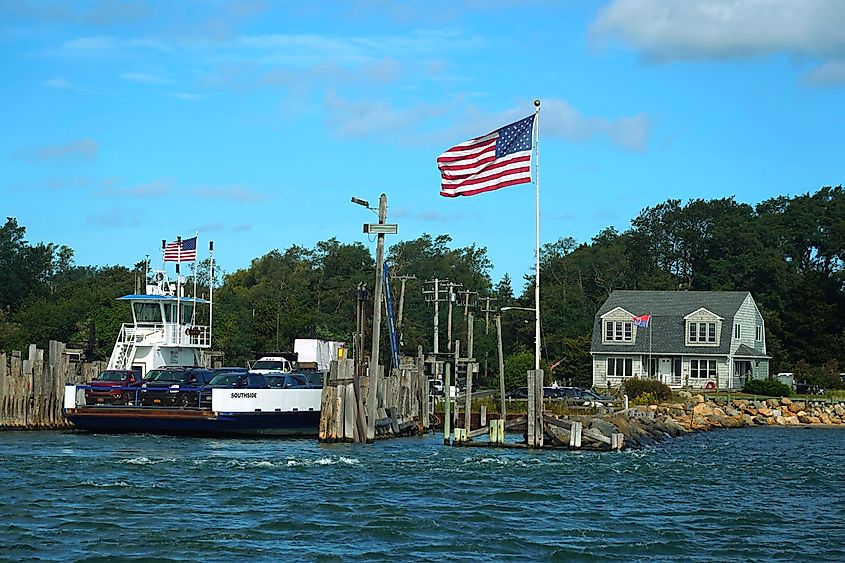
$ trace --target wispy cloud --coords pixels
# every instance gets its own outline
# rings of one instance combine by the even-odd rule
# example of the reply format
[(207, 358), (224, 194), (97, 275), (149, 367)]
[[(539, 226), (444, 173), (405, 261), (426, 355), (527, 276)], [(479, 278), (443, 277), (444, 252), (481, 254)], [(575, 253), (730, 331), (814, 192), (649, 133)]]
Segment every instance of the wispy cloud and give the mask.
[(433, 210), (427, 210), (413, 209), (406, 207), (401, 207), (396, 209), (391, 209), (391, 216), (398, 219), (413, 219), (420, 220), (424, 222), (452, 222), (465, 219), (469, 216), (463, 212), (453, 212), (445, 213)]
[(44, 82), (44, 85), (51, 88), (61, 89), (86, 93), (91, 94), (103, 94), (104, 92), (77, 85), (66, 79), (61, 77), (55, 77)]
[(65, 1), (33, 2), (26, 0), (6, 0), (0, 4), (0, 14), (5, 13), (15, 16), (57, 23), (67, 22), (106, 27), (121, 25), (130, 22), (136, 22), (152, 14), (147, 0), (96, 1), (92, 2), (71, 2)]
[[(391, 135), (404, 144), (442, 144), (453, 143), (489, 132), (526, 116), (534, 109), (530, 101), (499, 112), (485, 112), (460, 100), (435, 105), (424, 103), (398, 108), (384, 101), (354, 101), (344, 100), (335, 95), (329, 95), (324, 104), (327, 116), (327, 127), (340, 137), (362, 137), (374, 135)], [(543, 135), (578, 143), (602, 138), (627, 151), (640, 152), (648, 148), (651, 126), (650, 118), (643, 113), (615, 118), (584, 115), (566, 101), (556, 98), (544, 98), (542, 104)], [(446, 128), (436, 128), (442, 117), (454, 124)]]
[(673, 0), (615, 0), (601, 10), (590, 31), (592, 39), (601, 44), (609, 40), (618, 40), (640, 51), (647, 59), (658, 61), (743, 58), (778, 53), (816, 56), (845, 55), (845, 3), (835, 0), (702, 0), (692, 2), (680, 2)]
[(139, 219), (133, 214), (122, 208), (115, 208), (101, 212), (88, 215), (85, 219), (85, 223), (92, 226), (110, 228), (115, 229), (130, 226), (136, 226), (140, 224)]
[(411, 130), (427, 119), (445, 113), (445, 107), (424, 103), (416, 104), (406, 108), (395, 108), (389, 103), (383, 100), (352, 101), (343, 99), (331, 93), (325, 98), (324, 107), (327, 114), (326, 123), (329, 129), (335, 134), (342, 137), (360, 137), (378, 134), (397, 134)]
[(208, 97), (208, 94), (199, 94), (183, 92), (170, 92), (166, 94), (171, 97), (187, 101), (197, 101)]
[(56, 53), (63, 56), (85, 58), (121, 58), (135, 51), (146, 51), (150, 50), (162, 53), (173, 53), (180, 50), (178, 45), (170, 41), (152, 37), (144, 37), (128, 38), (113, 36), (87, 36), (66, 41), (60, 44)]
[(803, 83), (810, 86), (821, 87), (836, 87), (845, 86), (845, 59), (826, 62), (814, 68), (805, 74), (802, 78)]
[(99, 147), (96, 141), (89, 139), (81, 139), (65, 143), (57, 144), (49, 144), (38, 146), (29, 147), (21, 150), (15, 154), (19, 157), (28, 160), (58, 162), (56, 161), (90, 160), (96, 157)]
[(267, 195), (244, 186), (235, 185), (233, 186), (200, 186), (192, 188), (188, 191), (197, 198), (226, 200), (241, 202), (254, 202), (263, 201), (268, 199)]
[(122, 197), (145, 198), (154, 198), (168, 196), (173, 192), (173, 180), (165, 178), (153, 180), (153, 181), (128, 187), (111, 187), (95, 191), (93, 195), (105, 197)]
[(126, 81), (143, 84), (157, 85), (170, 83), (170, 80), (158, 75), (139, 72), (125, 72), (120, 75), (120, 78)]

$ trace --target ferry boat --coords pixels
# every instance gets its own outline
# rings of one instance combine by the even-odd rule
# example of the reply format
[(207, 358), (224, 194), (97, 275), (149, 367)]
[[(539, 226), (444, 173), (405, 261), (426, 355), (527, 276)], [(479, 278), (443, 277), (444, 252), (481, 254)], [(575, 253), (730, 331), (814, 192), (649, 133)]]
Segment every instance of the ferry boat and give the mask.
[[(134, 432), (163, 434), (317, 436), (320, 416), (321, 389), (227, 388), (204, 388), (195, 384), (175, 383), (169, 387), (171, 393), (191, 393), (199, 398), (195, 403), (171, 407), (157, 406), (141, 406), (139, 398), (145, 389), (143, 381), (136, 385), (123, 388), (127, 395), (126, 404), (86, 404), (86, 389), (92, 389), (87, 385), (68, 385), (64, 389), (63, 415), (79, 429), (97, 432)], [(211, 343), (212, 300), (184, 296), (184, 279), (177, 274), (176, 281), (171, 281), (163, 270), (153, 272), (146, 286), (146, 293), (126, 295), (117, 299), (130, 302), (133, 322), (122, 325), (108, 364), (108, 370), (133, 370), (143, 377), (160, 368), (179, 366), (208, 366)], [(208, 304), (208, 325), (198, 324), (197, 308)], [(201, 398), (203, 392), (211, 394), (210, 408)]]

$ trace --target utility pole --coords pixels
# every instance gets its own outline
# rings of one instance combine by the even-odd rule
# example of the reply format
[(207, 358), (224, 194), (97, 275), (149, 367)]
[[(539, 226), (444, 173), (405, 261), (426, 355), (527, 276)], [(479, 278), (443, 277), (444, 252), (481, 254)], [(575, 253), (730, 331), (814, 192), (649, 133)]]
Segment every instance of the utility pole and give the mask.
[(490, 302), (496, 300), (496, 298), (487, 296), (489, 297), (478, 298), (479, 300), (484, 302), (481, 311), (485, 313), (485, 335), (489, 334), (489, 314), (494, 311), (490, 307)]
[(501, 314), (497, 313), (495, 318), (496, 322), (498, 347), (499, 385), (500, 383), (500, 396), (501, 416), (503, 420), (506, 420), (506, 410), (505, 387), (502, 338), (501, 321)]
[(465, 320), (468, 314), (469, 308), (470, 296), (477, 294), (477, 291), (465, 290), (464, 291), (460, 291), (457, 293), (463, 297), (464, 314)]
[(441, 300), (441, 292), (445, 288), (441, 288), (441, 284), (450, 283), (446, 280), (436, 279), (426, 281), (427, 284), (433, 284), (433, 289), (423, 290), (423, 292), (426, 296), (426, 300), (434, 303), (433, 336), (433, 351), (435, 358), (435, 379), (439, 379), (439, 361), (438, 357), (439, 351), (439, 303)]
[(447, 329), (447, 349), (450, 353), (452, 350), (452, 318), (453, 304), (455, 297), (454, 289), (463, 285), (450, 281), (448, 283), (448, 306)]
[[(369, 367), (367, 442), (373, 442), (375, 434), (375, 420), (377, 413), (377, 387), (379, 371), (379, 349), (382, 299), (384, 276), (384, 233), (380, 231), (377, 235), (376, 266), (376, 275), (373, 320), (372, 337), (372, 349)], [(385, 224), (386, 217), (387, 199), (386, 194), (382, 193), (379, 202), (378, 217), (379, 225)]]
[(398, 315), (397, 330), (399, 334), (399, 339), (400, 345), (403, 344), (403, 334), (402, 330), (403, 324), (403, 319), (404, 301), (406, 281), (409, 280), (415, 280), (417, 279), (415, 275), (403, 275), (401, 276), (394, 276), (394, 279), (397, 279), (401, 281), (400, 297), (398, 309)]

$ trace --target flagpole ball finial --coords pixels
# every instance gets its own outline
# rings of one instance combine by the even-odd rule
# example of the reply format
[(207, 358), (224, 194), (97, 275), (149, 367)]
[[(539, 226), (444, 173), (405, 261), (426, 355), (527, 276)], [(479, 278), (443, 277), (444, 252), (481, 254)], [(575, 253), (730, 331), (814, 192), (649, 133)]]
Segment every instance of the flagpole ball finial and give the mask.
[(535, 99), (534, 102), (535, 107), (537, 107), (539, 108), (541, 103), (539, 99)]

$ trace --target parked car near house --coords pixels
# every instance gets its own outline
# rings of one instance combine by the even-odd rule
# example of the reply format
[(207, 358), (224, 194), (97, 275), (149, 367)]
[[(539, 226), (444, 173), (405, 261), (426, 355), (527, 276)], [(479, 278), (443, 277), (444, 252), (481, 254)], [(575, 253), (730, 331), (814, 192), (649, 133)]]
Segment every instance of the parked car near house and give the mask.
[(135, 399), (136, 390), (141, 381), (140, 373), (130, 370), (106, 370), (101, 373), (93, 380), (88, 383), (89, 388), (85, 390), (86, 404), (128, 404)]

